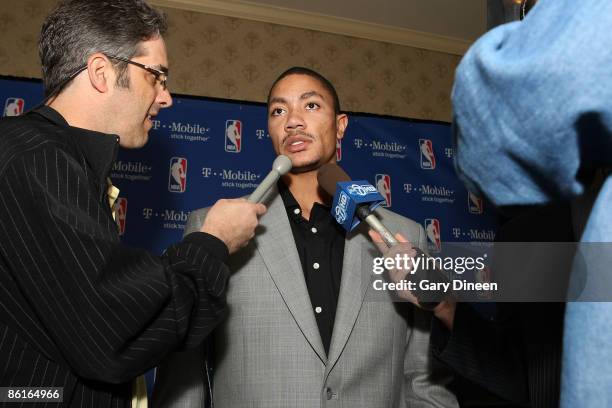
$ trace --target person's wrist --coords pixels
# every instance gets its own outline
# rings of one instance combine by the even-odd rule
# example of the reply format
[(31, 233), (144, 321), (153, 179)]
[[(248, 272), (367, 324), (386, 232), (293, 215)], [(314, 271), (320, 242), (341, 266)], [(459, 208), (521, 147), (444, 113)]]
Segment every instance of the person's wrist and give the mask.
[(450, 330), (452, 330), (456, 305), (455, 301), (447, 299), (442, 301), (436, 306), (431, 310), (434, 316), (439, 320)]
[(422, 309), (428, 311), (434, 312), (435, 314), (435, 310), (439, 308), (443, 301), (418, 301), (418, 306)]

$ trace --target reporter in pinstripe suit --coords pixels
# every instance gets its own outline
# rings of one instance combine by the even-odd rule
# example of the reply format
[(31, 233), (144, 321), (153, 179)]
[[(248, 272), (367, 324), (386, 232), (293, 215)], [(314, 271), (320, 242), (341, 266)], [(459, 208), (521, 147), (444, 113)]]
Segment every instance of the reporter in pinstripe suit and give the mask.
[(50, 405), (77, 407), (128, 407), (132, 396), (132, 380), (156, 364), (172, 349), (198, 346), (225, 315), (225, 288), (229, 273), (225, 258), (248, 242), (265, 207), (240, 200), (222, 200), (213, 206), (205, 223), (159, 257), (121, 244), (109, 203), (108, 175), (119, 147), (136, 148), (145, 145), (154, 115), (173, 103), (165, 84), (168, 74), (166, 49), (162, 36), (166, 27), (164, 16), (140, 0), (72, 0), (62, 1), (44, 22), (39, 45), (47, 100), (44, 105), (21, 117), (0, 121), (0, 356), (0, 387), (63, 387), (63, 403)]

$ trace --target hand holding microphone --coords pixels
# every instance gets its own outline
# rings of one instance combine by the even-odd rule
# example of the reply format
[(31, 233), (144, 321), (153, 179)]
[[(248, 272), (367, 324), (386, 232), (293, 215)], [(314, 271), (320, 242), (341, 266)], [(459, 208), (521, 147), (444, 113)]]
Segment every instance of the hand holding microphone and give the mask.
[(255, 230), (258, 224), (258, 217), (262, 215), (266, 212), (266, 207), (262, 204), (249, 202), (243, 198), (238, 199), (220, 199), (208, 210), (206, 217), (200, 231), (208, 233), (222, 240), (226, 245), (230, 254), (231, 254), (243, 247), (253, 238)]
[[(384, 200), (376, 188), (366, 181), (351, 181), (350, 177), (336, 164), (331, 163), (323, 166), (319, 169), (318, 176), (319, 185), (330, 195), (334, 197), (332, 209), (332, 216), (349, 231), (355, 228), (361, 221), (365, 221), (371, 228), (370, 235), (382, 254), (386, 258), (393, 258), (397, 255), (406, 255), (413, 259), (426, 256), (419, 248), (415, 247), (405, 238), (401, 234), (393, 235), (373, 212)], [(442, 301), (443, 296), (434, 293), (415, 290), (414, 292), (402, 291), (396, 293), (401, 297), (424, 309), (446, 311), (449, 302)], [(416, 278), (415, 273), (419, 273), (419, 278), (431, 281), (448, 281), (447, 277), (443, 275), (440, 271), (420, 268), (418, 271), (389, 269), (389, 279), (396, 282), (406, 278), (409, 273)]]
[[(452, 330), (453, 323), (456, 306), (456, 301), (451, 295), (444, 293), (437, 293), (432, 291), (422, 292), (417, 285), (417, 289), (413, 292), (409, 290), (396, 290), (396, 294), (402, 299), (406, 300), (420, 308), (431, 311), (450, 330)], [(413, 246), (411, 242), (399, 233), (394, 235), (399, 244), (389, 247), (385, 243), (377, 232), (370, 230), (369, 235), (384, 257), (393, 259), (398, 255), (402, 256), (405, 255), (414, 259), (425, 254), (418, 248)], [(388, 270), (388, 277), (391, 281), (396, 283), (408, 278), (413, 280), (419, 278), (421, 280), (425, 279), (430, 282), (448, 282), (448, 278), (438, 270), (425, 268), (417, 270), (416, 273), (421, 275), (413, 274), (412, 269), (398, 269), (392, 268)]]
[(276, 183), (279, 178), (290, 170), (292, 166), (290, 159), (281, 155), (276, 158), (270, 172), (247, 199), (220, 199), (210, 209), (200, 230), (215, 236), (223, 241), (231, 254), (243, 247), (254, 237), (256, 228), (258, 224), (258, 217), (266, 213), (266, 208), (263, 204), (259, 203), (267, 191)]

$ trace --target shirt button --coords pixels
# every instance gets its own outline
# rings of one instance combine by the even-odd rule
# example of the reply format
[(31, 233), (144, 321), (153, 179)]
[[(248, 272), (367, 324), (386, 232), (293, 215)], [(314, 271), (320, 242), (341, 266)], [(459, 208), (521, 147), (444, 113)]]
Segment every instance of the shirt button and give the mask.
[(316, 270), (318, 270), (320, 267), (319, 263), (315, 263), (317, 262), (313, 263), (313, 268)]
[(316, 234), (318, 230), (317, 229), (316, 227), (312, 227), (311, 230), (313, 234)]
[(295, 208), (293, 212), (295, 212), (293, 213), (297, 215), (300, 214), (301, 210), (299, 208), (296, 208), (296, 210)]
[(322, 312), (322, 308), (320, 307), (316, 307), (315, 310), (316, 313), (319, 314)]

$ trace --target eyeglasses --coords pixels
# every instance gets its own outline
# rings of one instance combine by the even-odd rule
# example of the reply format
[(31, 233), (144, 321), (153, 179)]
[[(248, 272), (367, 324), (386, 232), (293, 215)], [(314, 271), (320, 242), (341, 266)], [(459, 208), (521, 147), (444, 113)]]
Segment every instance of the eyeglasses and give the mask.
[[(107, 55), (107, 57), (128, 63), (134, 65), (147, 71), (155, 76), (156, 81), (159, 81), (164, 91), (167, 90), (168, 72), (157, 69), (150, 66), (138, 63), (122, 57)], [(65, 79), (49, 92), (42, 102), (29, 110), (33, 110), (48, 103), (52, 99), (58, 95), (64, 87), (83, 71), (87, 68), (87, 64), (84, 64), (76, 69)]]
[(164, 91), (167, 89), (168, 73), (167, 71), (163, 71), (152, 67), (148, 65), (146, 65), (121, 57), (111, 55), (107, 55), (107, 57), (113, 59), (128, 63), (136, 66), (147, 71), (155, 76), (156, 81), (159, 81)]

